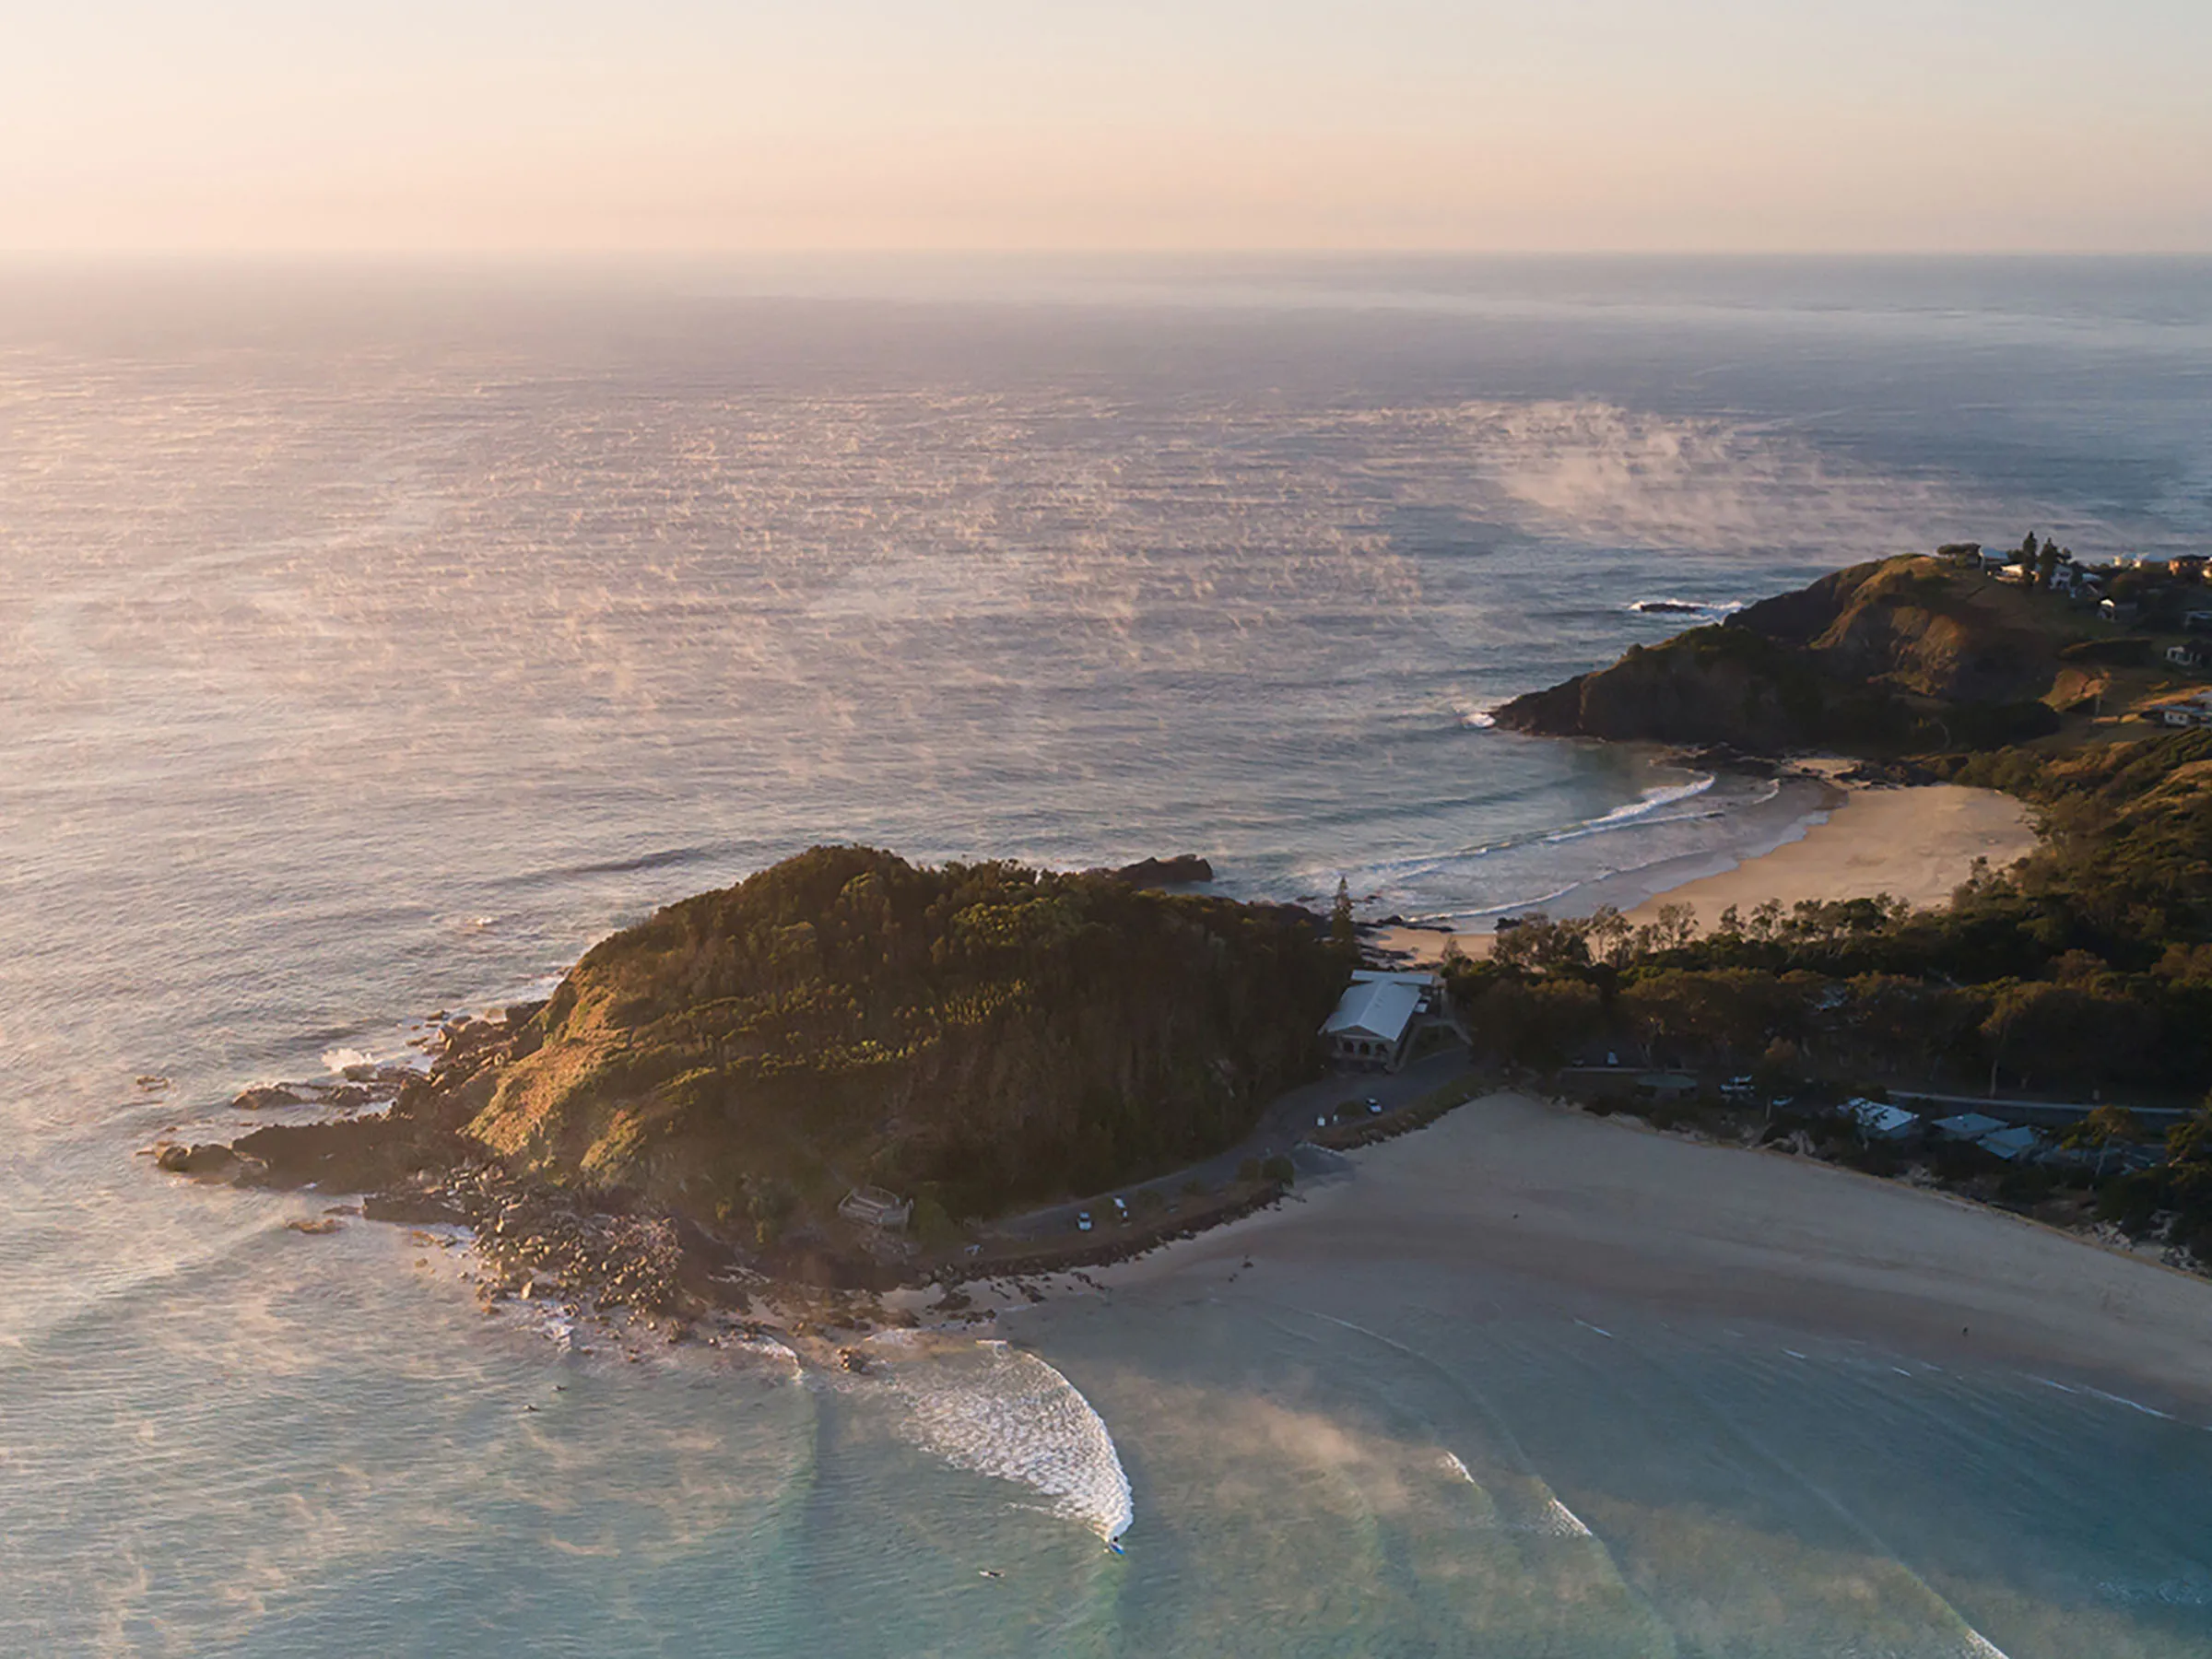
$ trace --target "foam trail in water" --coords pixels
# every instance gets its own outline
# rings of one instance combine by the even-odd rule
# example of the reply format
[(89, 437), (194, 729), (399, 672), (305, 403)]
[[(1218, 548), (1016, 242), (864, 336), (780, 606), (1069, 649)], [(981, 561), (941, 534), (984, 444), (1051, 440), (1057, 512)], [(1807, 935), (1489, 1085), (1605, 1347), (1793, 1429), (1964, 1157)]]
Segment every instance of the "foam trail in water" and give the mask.
[(1612, 830), (1646, 818), (1666, 806), (1700, 795), (1713, 787), (1717, 777), (1709, 773), (1684, 784), (1658, 786), (1644, 790), (1637, 802), (1627, 804), (1588, 822), (1546, 836), (1547, 843), (1555, 843)]
[(989, 1343), (972, 1356), (898, 1366), (893, 1380), (907, 1406), (917, 1442), (957, 1467), (1022, 1484), (1051, 1498), (1054, 1512), (1085, 1525), (1111, 1543), (1127, 1529), (1133, 1521), (1132, 1490), (1107, 1427), (1082, 1394), (1053, 1367), (1032, 1354)]

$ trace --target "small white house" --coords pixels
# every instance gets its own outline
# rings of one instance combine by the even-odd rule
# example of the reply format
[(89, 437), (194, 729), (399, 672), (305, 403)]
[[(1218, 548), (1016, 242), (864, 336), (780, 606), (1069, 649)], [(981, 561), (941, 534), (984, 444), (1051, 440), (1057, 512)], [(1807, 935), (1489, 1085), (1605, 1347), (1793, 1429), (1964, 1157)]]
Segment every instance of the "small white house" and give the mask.
[(1441, 987), (1436, 974), (1420, 971), (1390, 971), (1358, 970), (1321, 1031), (1335, 1059), (1365, 1069), (1394, 1070), (1401, 1062), (1417, 1017), (1431, 1009)]
[(902, 1230), (912, 1219), (912, 1203), (877, 1187), (863, 1185), (851, 1190), (839, 1203), (838, 1213), (853, 1222), (888, 1231)]
[(2212, 691), (2200, 691), (2189, 697), (2160, 705), (2159, 711), (2160, 721), (2170, 726), (2183, 727), (2212, 724)]

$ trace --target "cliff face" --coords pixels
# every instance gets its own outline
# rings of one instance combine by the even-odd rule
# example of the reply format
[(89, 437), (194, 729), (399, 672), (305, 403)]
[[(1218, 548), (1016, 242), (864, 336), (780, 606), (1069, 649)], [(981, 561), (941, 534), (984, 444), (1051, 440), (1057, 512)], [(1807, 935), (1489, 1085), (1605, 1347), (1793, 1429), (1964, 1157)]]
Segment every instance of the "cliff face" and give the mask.
[(1888, 751), (1939, 735), (1945, 747), (2026, 737), (2054, 724), (2056, 716), (2039, 703), (2058, 678), (2057, 649), (2079, 635), (2080, 625), (2049, 598), (2019, 593), (1927, 559), (1907, 557), (1850, 567), (1794, 592), (1763, 600), (1715, 626), (1692, 629), (1657, 647), (1632, 648), (1618, 664), (1510, 702), (1495, 713), (1500, 725), (1537, 734), (1723, 745), (1767, 752), (1814, 747)]
[(511, 1165), (557, 1182), (620, 1185), (705, 1219), (781, 1218), (862, 1181), (936, 1195), (954, 1213), (988, 1213), (1020, 1200), (1096, 1189), (1198, 1159), (1236, 1142), (1274, 1092), (1306, 1077), (1317, 1059), (1314, 1033), (1340, 986), (1342, 967), (1304, 913), (1142, 890), (1110, 875), (1053, 875), (1002, 865), (921, 868), (867, 848), (818, 848), (729, 888), (675, 905), (588, 952), (538, 1017), (539, 1044), (507, 1066), (465, 1130)]

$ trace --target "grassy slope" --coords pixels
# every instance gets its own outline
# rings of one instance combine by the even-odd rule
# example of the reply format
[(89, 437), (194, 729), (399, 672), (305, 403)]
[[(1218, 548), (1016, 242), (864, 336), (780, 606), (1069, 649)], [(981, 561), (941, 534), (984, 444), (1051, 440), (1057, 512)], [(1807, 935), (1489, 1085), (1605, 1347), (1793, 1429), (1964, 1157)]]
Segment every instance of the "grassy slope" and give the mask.
[(1340, 986), (1342, 965), (1301, 918), (1220, 900), (1149, 893), (1101, 877), (1042, 874), (1006, 865), (917, 868), (879, 851), (817, 848), (725, 890), (686, 900), (598, 945), (573, 969), (542, 1015), (543, 1046), (511, 1067), (469, 1131), (504, 1155), (555, 1179), (630, 1186), (698, 1216), (724, 1218), (768, 1187), (818, 1206), (861, 1179), (935, 1194), (954, 1212), (975, 1213), (1152, 1173), (1234, 1143), (1273, 1093), (1308, 1074), (1317, 1059), (1313, 1033)]

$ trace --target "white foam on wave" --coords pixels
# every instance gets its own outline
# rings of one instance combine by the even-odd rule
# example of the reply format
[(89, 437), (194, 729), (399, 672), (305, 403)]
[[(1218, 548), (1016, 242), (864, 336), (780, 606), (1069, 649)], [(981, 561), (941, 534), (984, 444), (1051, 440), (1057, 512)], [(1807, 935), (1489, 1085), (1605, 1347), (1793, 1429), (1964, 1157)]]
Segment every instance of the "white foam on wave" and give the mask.
[(2171, 1414), (2134, 1400), (2088, 1386), (2084, 1392), (2097, 1398), (2161, 1420), (2171, 1421), (2175, 1420)]
[(898, 1365), (891, 1379), (905, 1405), (916, 1442), (956, 1467), (1022, 1485), (1050, 1499), (1054, 1512), (1077, 1522), (1110, 1542), (1127, 1530), (1134, 1517), (1132, 1490), (1108, 1429), (1086, 1397), (1053, 1367), (1033, 1355), (995, 1343), (952, 1359)]
[(1544, 839), (1550, 844), (1615, 830), (1648, 818), (1672, 805), (1701, 795), (1714, 786), (1716, 776), (1709, 773), (1684, 784), (1657, 786), (1644, 790), (1640, 800), (1618, 807), (1597, 818), (1549, 834)]
[(324, 1052), (320, 1057), (326, 1068), (335, 1074), (343, 1074), (347, 1067), (372, 1064), (372, 1056), (364, 1051), (347, 1047), (335, 1047)]
[[(1622, 607), (1638, 615), (1666, 617), (1679, 616), (1719, 617), (1729, 615), (1745, 608), (1745, 602), (1738, 600), (1716, 601), (1691, 600), (1671, 595), (1660, 595), (1630, 602)], [(1651, 606), (1670, 607), (1654, 611)]]
[(1449, 1474), (1468, 1484), (1476, 1484), (1474, 1477), (1456, 1453), (1447, 1451), (1441, 1453), (1440, 1460), (1441, 1466)]
[(1545, 1535), (1586, 1538), (1594, 1536), (1590, 1528), (1570, 1509), (1555, 1496), (1548, 1499), (1544, 1512), (1535, 1529)]

